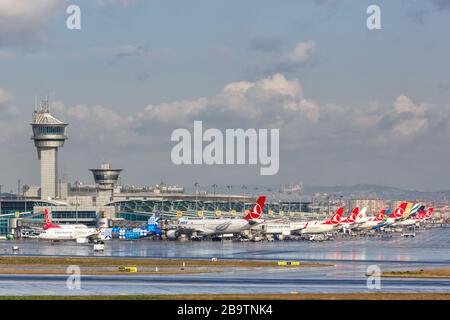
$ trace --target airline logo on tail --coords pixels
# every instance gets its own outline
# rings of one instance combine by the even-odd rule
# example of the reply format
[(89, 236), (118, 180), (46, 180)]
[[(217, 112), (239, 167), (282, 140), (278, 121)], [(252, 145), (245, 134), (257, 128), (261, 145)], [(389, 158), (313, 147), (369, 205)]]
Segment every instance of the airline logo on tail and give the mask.
[(262, 214), (266, 199), (266, 196), (260, 196), (257, 201), (249, 212), (247, 216), (246, 215), (245, 220), (251, 221), (260, 219), (261, 214)]
[(44, 211), (45, 219), (46, 223), (44, 227), (44, 230), (47, 230), (51, 228), (62, 228), (58, 225), (52, 224), (49, 214), (48, 209), (45, 209)]
[(359, 208), (354, 208), (351, 214), (345, 219), (340, 222), (343, 223), (354, 223), (356, 220), (356, 218), (359, 212)]
[(386, 210), (384, 209), (382, 210), (381, 210), (379, 214), (378, 213), (378, 217), (377, 215), (374, 220), (377, 221), (382, 221), (386, 220), (390, 212), (390, 210)]
[(408, 213), (408, 211), (405, 211), (404, 216), (403, 214), (403, 218), (409, 218), (414, 216), (415, 214), (416, 216), (417, 211), (420, 210), (421, 206), (421, 204), (415, 204)]
[(434, 208), (432, 207), (430, 208), (426, 211), (425, 216), (426, 219), (431, 218), (432, 214), (434, 210)]
[(366, 214), (367, 208), (365, 207), (363, 207), (359, 212), (356, 218), (357, 221), (360, 221), (366, 218)]
[(338, 225), (340, 223), (344, 209), (342, 206), (341, 208), (339, 208), (331, 219), (323, 223), (325, 224)]
[(379, 221), (383, 220), (386, 214), (387, 209), (382, 209), (379, 213), (379, 214), (374, 217), (368, 220), (371, 221)]
[(402, 217), (406, 209), (408, 203), (404, 202), (388, 217), (392, 218), (396, 218), (397, 219)]

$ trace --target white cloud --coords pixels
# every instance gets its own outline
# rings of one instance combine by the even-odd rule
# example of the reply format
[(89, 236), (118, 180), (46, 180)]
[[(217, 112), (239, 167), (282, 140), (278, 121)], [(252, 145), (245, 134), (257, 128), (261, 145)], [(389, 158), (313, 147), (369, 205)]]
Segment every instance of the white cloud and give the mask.
[(30, 41), (35, 41), (45, 39), (45, 28), (51, 15), (54, 11), (62, 2), (57, 0), (37, 0), (29, 1), (7, 0), (0, 0), (0, 44), (13, 45), (28, 45)]
[(145, 107), (143, 111), (138, 114), (138, 120), (159, 122), (171, 124), (181, 124), (185, 123), (187, 118), (194, 118), (207, 108), (209, 100), (206, 98), (197, 98), (199, 99), (188, 101), (190, 100), (176, 101), (167, 103), (163, 103), (156, 105), (151, 104)]
[(311, 40), (307, 41), (298, 43), (292, 51), (287, 54), (283, 56), (283, 62), (290, 63), (301, 63), (306, 61), (310, 59), (315, 50), (316, 46), (315, 42)]
[(14, 103), (14, 96), (4, 89), (0, 87), (0, 114), (7, 116), (12, 116), (17, 114), (18, 110)]
[(4, 89), (0, 88), (0, 105), (11, 102), (14, 98), (11, 94)]
[(429, 106), (426, 104), (415, 105), (412, 99), (404, 95), (399, 95), (396, 99), (394, 103), (394, 108), (397, 113), (407, 112), (411, 112), (417, 115), (425, 114), (429, 109)]

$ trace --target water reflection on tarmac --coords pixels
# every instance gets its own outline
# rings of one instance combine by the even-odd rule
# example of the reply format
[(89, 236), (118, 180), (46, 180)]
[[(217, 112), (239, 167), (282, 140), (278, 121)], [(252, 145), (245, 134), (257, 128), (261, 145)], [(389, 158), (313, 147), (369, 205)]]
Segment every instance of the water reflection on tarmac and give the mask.
[[(65, 275), (46, 276), (36, 275), (0, 275), (0, 295), (9, 294), (52, 294), (61, 295), (84, 294), (162, 294), (193, 293), (279, 293), (300, 292), (304, 293), (373, 292), (367, 288), (367, 279), (365, 275), (368, 265), (377, 265), (383, 270), (404, 270), (428, 268), (450, 267), (450, 228), (424, 230), (417, 232), (416, 238), (404, 238), (397, 236), (390, 238), (339, 238), (334, 241), (318, 242), (301, 241), (244, 243), (232, 242), (181, 242), (144, 240), (132, 241), (111, 241), (106, 243), (106, 251), (102, 253), (94, 253), (91, 246), (67, 242), (52, 244), (33, 240), (0, 242), (0, 254), (12, 254), (11, 247), (16, 244), (20, 248), (19, 255), (105, 256), (124, 257), (177, 258), (200, 258), (276, 260), (295, 260), (334, 263), (335, 267), (289, 269), (279, 268), (236, 269), (212, 274), (98, 276), (82, 276), (81, 290), (67, 290)], [(450, 292), (450, 280), (434, 279), (390, 279), (382, 278), (381, 292)]]

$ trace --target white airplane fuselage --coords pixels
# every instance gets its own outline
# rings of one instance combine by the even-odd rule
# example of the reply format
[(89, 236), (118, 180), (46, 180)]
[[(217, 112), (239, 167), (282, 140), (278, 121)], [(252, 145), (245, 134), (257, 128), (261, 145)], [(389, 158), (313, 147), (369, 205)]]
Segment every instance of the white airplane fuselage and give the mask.
[(39, 239), (48, 240), (75, 240), (81, 238), (86, 238), (97, 234), (97, 230), (94, 228), (89, 228), (84, 225), (61, 225), (60, 227), (50, 228), (44, 231), (39, 235)]
[(403, 227), (412, 226), (416, 224), (417, 220), (411, 219), (408, 219), (404, 220), (395, 222), (390, 226), (394, 227)]
[(262, 223), (262, 220), (258, 221), (250, 222), (244, 219), (197, 219), (195, 220), (188, 220), (180, 222), (180, 227), (182, 230), (187, 229), (204, 235), (240, 233), (251, 228), (260, 223)]
[(324, 222), (320, 221), (312, 221), (314, 222), (309, 222), (306, 226), (306, 227), (301, 230), (300, 229), (300, 234), (316, 234), (332, 232), (338, 230), (340, 226), (340, 224), (334, 224), (336, 225), (330, 224), (324, 224)]
[(287, 222), (267, 221), (260, 227), (264, 227), (264, 232), (267, 234), (271, 234), (290, 235), (292, 232), (300, 230), (304, 228), (306, 224), (306, 222), (301, 222), (295, 221)]

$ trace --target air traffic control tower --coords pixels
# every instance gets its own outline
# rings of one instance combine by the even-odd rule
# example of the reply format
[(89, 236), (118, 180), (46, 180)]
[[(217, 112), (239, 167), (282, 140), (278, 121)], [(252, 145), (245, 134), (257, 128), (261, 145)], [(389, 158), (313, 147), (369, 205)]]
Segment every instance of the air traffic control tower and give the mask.
[(109, 163), (102, 163), (99, 169), (89, 169), (93, 174), (95, 182), (97, 186), (98, 190), (97, 205), (104, 205), (112, 201), (114, 192), (114, 187), (117, 183), (120, 173), (123, 169), (113, 169)]
[(39, 110), (33, 112), (31, 125), (33, 132), (32, 140), (34, 140), (40, 162), (41, 180), (41, 199), (45, 200), (58, 198), (57, 190), (58, 172), (57, 160), (58, 148), (64, 146), (64, 143), (67, 138), (66, 133), (66, 128), (68, 124), (62, 122), (51, 115), (49, 109), (49, 104), (48, 100), (43, 100), (40, 104)]

